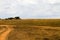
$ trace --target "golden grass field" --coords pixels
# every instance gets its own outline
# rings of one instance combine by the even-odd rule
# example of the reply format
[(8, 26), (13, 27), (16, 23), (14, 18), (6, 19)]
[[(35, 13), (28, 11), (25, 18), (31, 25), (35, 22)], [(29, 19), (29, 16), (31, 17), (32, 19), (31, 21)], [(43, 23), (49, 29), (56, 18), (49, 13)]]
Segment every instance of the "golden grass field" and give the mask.
[[(14, 26), (11, 27), (15, 30), (13, 30), (9, 33), (8, 38), (7, 40), (60, 40), (60, 19), (24, 19), (20, 20), (0, 20), (0, 25), (14, 25)], [(11, 26), (7, 26), (9, 27)]]
[(33, 26), (31, 25), (38, 26), (55, 26), (53, 27), (57, 26), (60, 26), (60, 19), (26, 19), (18, 20), (20, 19), (14, 20), (15, 19), (11, 20), (0, 20), (0, 25), (3, 25), (1, 24), (6, 25), (25, 25), (23, 26), (28, 25)]

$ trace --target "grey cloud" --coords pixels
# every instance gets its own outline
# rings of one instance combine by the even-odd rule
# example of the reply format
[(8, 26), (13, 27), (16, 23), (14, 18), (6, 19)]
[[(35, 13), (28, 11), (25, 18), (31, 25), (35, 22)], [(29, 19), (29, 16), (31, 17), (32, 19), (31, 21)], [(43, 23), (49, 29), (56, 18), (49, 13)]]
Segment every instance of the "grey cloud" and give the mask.
[[(3, 0), (3, 1), (1, 1), (0, 9), (1, 9), (0, 12), (1, 14), (0, 15), (4, 15), (0, 17), (7, 17), (8, 16), (9, 17), (9, 16), (21, 16), (22, 18), (45, 18), (45, 17), (47, 18), (47, 17), (57, 17), (57, 16), (60, 17), (60, 4), (58, 2), (54, 4), (48, 4), (48, 3), (46, 3), (46, 1), (43, 1), (43, 0), (32, 0), (32, 2), (27, 2), (27, 0), (26, 1), (23, 0), (23, 1), (22, 0), (18, 0), (18, 1), (17, 0)], [(5, 16), (5, 13), (7, 16)], [(58, 4), (58, 5), (55, 5)], [(31, 1), (31, 0), (30, 0)]]

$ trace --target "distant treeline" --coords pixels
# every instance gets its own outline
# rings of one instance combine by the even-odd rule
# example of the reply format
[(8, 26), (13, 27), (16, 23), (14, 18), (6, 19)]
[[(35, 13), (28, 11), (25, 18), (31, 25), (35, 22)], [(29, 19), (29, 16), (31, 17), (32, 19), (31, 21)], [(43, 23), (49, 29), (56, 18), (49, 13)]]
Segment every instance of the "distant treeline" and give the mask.
[[(8, 17), (10, 18), (5, 18), (5, 20), (9, 20), (18, 19), (22, 19), (19, 17)], [(1, 19), (1, 18), (0, 17), (0, 19)]]
[(19, 17), (13, 17), (15, 18), (11, 17), (9, 18), (4, 18), (7, 20), (18, 19), (22, 19)]

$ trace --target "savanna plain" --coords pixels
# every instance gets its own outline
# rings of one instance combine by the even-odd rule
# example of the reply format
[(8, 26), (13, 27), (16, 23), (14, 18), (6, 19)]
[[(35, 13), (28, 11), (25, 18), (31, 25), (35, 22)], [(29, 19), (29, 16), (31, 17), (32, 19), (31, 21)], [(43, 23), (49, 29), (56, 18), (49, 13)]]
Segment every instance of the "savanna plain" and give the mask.
[[(5, 26), (8, 27), (6, 29), (8, 28), (8, 29), (12, 29), (11, 32), (9, 32), (7, 36), (6, 35), (7, 33), (2, 32), (5, 34), (5, 36), (2, 37), (1, 35), (2, 35), (0, 31), (0, 40), (60, 40), (60, 19), (13, 19), (13, 20), (0, 20), (0, 25), (4, 25), (4, 26), (2, 26), (3, 27), (5, 28)], [(1, 26), (0, 26), (0, 29), (2, 29)], [(5, 38), (3, 39), (3, 37)], [(4, 30), (3, 30), (4, 31)]]

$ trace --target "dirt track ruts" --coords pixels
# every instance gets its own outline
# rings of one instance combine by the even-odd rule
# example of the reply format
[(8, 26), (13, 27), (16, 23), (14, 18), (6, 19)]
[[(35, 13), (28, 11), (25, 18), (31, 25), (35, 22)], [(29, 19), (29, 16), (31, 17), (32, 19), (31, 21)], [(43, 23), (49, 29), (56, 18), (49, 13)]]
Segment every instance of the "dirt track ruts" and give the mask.
[(8, 26), (10, 25), (0, 25), (0, 26), (4, 27), (2, 26), (6, 26), (7, 27), (6, 30), (3, 31), (0, 36), (0, 40), (7, 40), (8, 38), (7, 37), (8, 35), (13, 29)]

